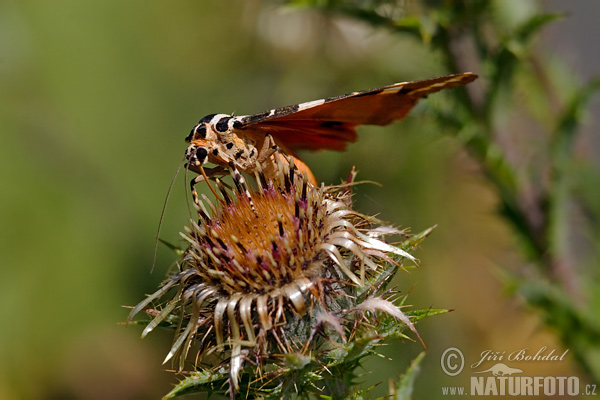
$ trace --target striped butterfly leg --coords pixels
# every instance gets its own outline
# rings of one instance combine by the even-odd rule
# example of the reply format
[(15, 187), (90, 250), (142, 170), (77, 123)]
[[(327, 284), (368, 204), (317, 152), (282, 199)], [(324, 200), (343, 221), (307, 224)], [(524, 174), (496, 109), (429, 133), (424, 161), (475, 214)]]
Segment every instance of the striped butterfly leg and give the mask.
[(244, 196), (249, 203), (251, 208), (254, 212), (254, 213), (258, 218), (252, 197), (245, 179), (233, 161), (228, 162), (229, 169), (230, 175), (231, 175), (235, 186), (238, 192)]
[(223, 176), (227, 174), (226, 168), (219, 166), (212, 168), (206, 168), (200, 167), (201, 174), (194, 178), (190, 182), (190, 188), (192, 195), (194, 204), (200, 206), (199, 197), (195, 186), (199, 183), (206, 180), (208, 185), (210, 189), (217, 198), (219, 198), (214, 190), (208, 181), (213, 179), (219, 176)]

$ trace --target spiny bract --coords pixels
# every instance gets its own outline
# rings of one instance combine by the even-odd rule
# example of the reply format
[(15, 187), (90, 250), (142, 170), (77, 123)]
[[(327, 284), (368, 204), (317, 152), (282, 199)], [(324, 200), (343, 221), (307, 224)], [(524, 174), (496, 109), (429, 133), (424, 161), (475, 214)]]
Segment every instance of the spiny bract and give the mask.
[[(291, 166), (281, 163), (277, 181), (268, 180), (258, 171), (255, 177), (256, 187), (248, 190), (238, 171), (231, 171), (236, 187), (228, 191), (223, 183), (216, 180), (223, 197), (215, 206), (205, 197), (208, 208), (201, 201), (197, 207), (199, 221), (193, 221), (182, 235), (189, 244), (177, 272), (165, 281), (160, 289), (133, 309), (130, 318), (154, 301), (175, 293), (161, 307), (146, 309), (154, 318), (144, 330), (143, 337), (162, 323), (175, 325), (175, 316), (179, 316), (176, 339), (164, 362), (178, 355), (180, 371), (193, 348), (197, 368), (207, 364), (214, 372), (226, 370), (229, 376), (229, 390), (232, 397), (240, 385), (240, 374), (245, 370), (258, 389), (267, 387), (291, 365), (308, 363), (320, 356), (329, 357), (363, 326), (372, 327), (372, 317), (377, 310), (393, 317), (416, 333), (412, 322), (388, 297), (384, 298), (381, 286), (397, 269), (402, 258), (415, 261), (409, 253), (384, 241), (382, 236), (401, 232), (389, 227), (372, 227), (373, 220), (352, 210), (350, 200), (354, 171), (344, 185), (315, 187), (296, 171), (292, 162)], [(254, 365), (255, 372), (248, 372), (248, 364)]]

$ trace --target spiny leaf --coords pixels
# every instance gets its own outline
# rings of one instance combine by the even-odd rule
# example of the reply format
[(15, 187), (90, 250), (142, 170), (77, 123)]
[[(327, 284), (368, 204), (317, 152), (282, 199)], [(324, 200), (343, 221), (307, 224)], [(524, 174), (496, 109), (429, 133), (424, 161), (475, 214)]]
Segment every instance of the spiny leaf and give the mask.
[(520, 25), (521, 26), (517, 29), (512, 37), (522, 42), (526, 41), (531, 39), (533, 35), (539, 32), (543, 27), (552, 22), (565, 17), (564, 13), (549, 13), (547, 14), (536, 14)]
[(390, 394), (391, 397), (387, 397), (388, 399), (393, 400), (409, 400), (412, 398), (412, 394), (415, 380), (420, 370), (420, 365), (426, 353), (427, 352), (423, 351), (414, 359), (409, 367), (404, 374), (399, 380), (398, 385)]
[(160, 238), (158, 240), (165, 245), (171, 250), (175, 252), (177, 255), (178, 256), (182, 256), (184, 253), (184, 249), (169, 242)]
[(531, 53), (527, 47), (534, 34), (547, 24), (563, 16), (559, 14), (544, 14), (542, 15), (535, 15), (523, 23), (501, 42), (494, 55), (485, 60), (489, 79), (489, 87), (485, 107), (485, 114), (487, 119), (491, 121), (494, 110), (494, 106), (498, 100), (500, 94), (512, 87), (515, 71)]
[(200, 370), (201, 371), (195, 372), (184, 379), (172, 390), (163, 398), (164, 400), (173, 399), (179, 396), (192, 393), (225, 391), (222, 388), (226, 383), (229, 378), (229, 374), (225, 371), (221, 370), (218, 371)]
[(426, 318), (447, 313), (452, 311), (453, 310), (441, 309), (423, 309), (419, 310), (415, 310), (407, 311), (405, 314), (413, 319), (413, 322), (419, 321)]
[(429, 236), (438, 225), (434, 225), (434, 226), (427, 229), (417, 234), (411, 235), (411, 237), (403, 242), (400, 247), (401, 248), (406, 251), (411, 250), (422, 242), (425, 238)]
[(541, 313), (546, 325), (554, 329), (558, 332), (565, 347), (570, 350), (572, 355), (592, 378), (600, 376), (600, 345), (597, 340), (600, 335), (600, 324), (596, 315), (585, 313), (577, 307), (564, 291), (543, 279), (531, 280), (525, 280), (503, 269), (500, 274), (505, 283), (505, 287), (509, 293), (517, 294), (523, 297), (529, 305)]
[(573, 97), (566, 106), (564, 111), (558, 119), (553, 149), (554, 155), (558, 156), (560, 152), (570, 151), (576, 133), (580, 123), (582, 115), (587, 107), (592, 95), (600, 90), (600, 77), (593, 80), (588, 84), (582, 87)]

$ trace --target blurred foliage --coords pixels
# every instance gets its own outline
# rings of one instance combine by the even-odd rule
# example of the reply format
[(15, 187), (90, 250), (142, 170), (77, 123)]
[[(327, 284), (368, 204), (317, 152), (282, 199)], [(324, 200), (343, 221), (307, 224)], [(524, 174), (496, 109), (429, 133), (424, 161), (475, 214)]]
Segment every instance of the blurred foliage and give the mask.
[[(447, 72), (477, 71), (482, 75), (480, 85), (462, 92), (459, 103), (448, 108), (435, 110), (435, 117), (448, 133), (457, 137), (481, 167), (483, 172), (496, 191), (500, 202), (499, 211), (518, 236), (517, 240), (527, 261), (538, 268), (524, 265), (517, 275), (504, 275), (512, 293), (521, 295), (527, 304), (541, 313), (546, 324), (557, 332), (565, 347), (571, 350), (580, 366), (596, 383), (600, 383), (600, 314), (596, 298), (600, 292), (600, 283), (595, 265), (586, 260), (587, 255), (575, 254), (569, 238), (583, 227), (569, 217), (573, 203), (584, 203), (586, 199), (578, 194), (576, 183), (588, 188), (599, 178), (577, 182), (577, 173), (573, 170), (577, 160), (574, 148), (590, 98), (600, 89), (600, 77), (588, 82), (572, 81), (569, 90), (562, 90), (560, 84), (574, 74), (557, 59), (549, 59), (531, 44), (544, 27), (562, 17), (558, 14), (543, 14), (534, 6), (529, 12), (510, 15), (509, 11), (520, 6), (515, 2), (485, 1), (451, 1), (407, 2), (405, 8), (395, 1), (366, 0), (362, 1), (294, 0), (288, 4), (319, 8), (328, 13), (346, 15), (392, 31), (400, 35), (414, 36), (439, 53)], [(511, 138), (509, 118), (516, 116), (530, 120), (541, 137)], [(529, 148), (538, 146), (537, 160), (527, 159), (520, 150), (520, 145)], [(584, 206), (590, 216), (584, 229), (593, 230), (599, 215)], [(600, 247), (589, 248), (597, 259)]]
[[(415, 383), (415, 398), (436, 398), (444, 381), (435, 355), (446, 346), (467, 346), (472, 349), (528, 347), (555, 342), (500, 294), (491, 271), (496, 263), (509, 268), (505, 286), (524, 299), (563, 337), (587, 347), (583, 365), (592, 363), (598, 340), (585, 344), (596, 327), (600, 299), (597, 243), (600, 235), (600, 179), (593, 158), (599, 142), (579, 134), (582, 122), (594, 123), (584, 112), (587, 87), (564, 61), (568, 52), (548, 40), (540, 42), (525, 26), (543, 23), (538, 1), (399, 2), (320, 2), (318, 11), (304, 3), (299, 11), (258, 0), (211, 0), (173, 4), (154, 0), (105, 0), (101, 2), (8, 0), (0, 2), (0, 108), (2, 191), (0, 198), (0, 399), (155, 399), (172, 389), (173, 374), (159, 369), (172, 337), (159, 335), (139, 341), (139, 329), (118, 327), (129, 312), (120, 308), (155, 290), (172, 258), (172, 252), (160, 246), (154, 274), (150, 274), (156, 229), (167, 189), (185, 149), (184, 137), (199, 118), (211, 112), (250, 114), (276, 107), (396, 82), (441, 75), (457, 69), (480, 73), (480, 87), (472, 92), (437, 93), (413, 111), (405, 121), (386, 128), (361, 128), (359, 141), (343, 153), (305, 154), (304, 158), (323, 181), (336, 183), (356, 164), (362, 178), (382, 183), (358, 188), (357, 209), (416, 229), (439, 224), (421, 257), (421, 267), (394, 284), (410, 292), (413, 304), (457, 309), (423, 324), (418, 330), (430, 349)], [(553, 224), (541, 231), (551, 235), (549, 259), (538, 263), (537, 245), (524, 238), (516, 244), (531, 256), (526, 263), (516, 257), (505, 227), (488, 211), (498, 204), (489, 183), (479, 179), (472, 161), (480, 159), (486, 147), (471, 150), (472, 158), (463, 157), (461, 142), (475, 148), (481, 134), (489, 134), (498, 144), (488, 150), (489, 161), (507, 160), (508, 176), (499, 182), (516, 179), (520, 204), (533, 204), (532, 218), (543, 203), (552, 213)], [(364, 380), (377, 384), (379, 372), (401, 371), (422, 349), (420, 344), (384, 347), (380, 350), (395, 361), (379, 360), (366, 364)], [(173, 242), (189, 217), (185, 204), (186, 183), (179, 177), (171, 194), (160, 237)], [(584, 29), (587, 53), (597, 25), (580, 12), (546, 25), (546, 29)], [(453, 52), (466, 49), (452, 69), (435, 35), (454, 29), (466, 29), (465, 43), (451, 41)], [(453, 120), (455, 112), (479, 116), (471, 130), (439, 121)], [(503, 76), (490, 61), (502, 47), (512, 69)], [(564, 147), (552, 139), (557, 152), (566, 150), (560, 164), (550, 159), (549, 139), (560, 136), (571, 145)], [(508, 84), (496, 84), (495, 103), (485, 101), (492, 75)], [(365, 18), (339, 11), (348, 4), (362, 7)], [(565, 268), (548, 271), (548, 261), (562, 255)], [(470, 98), (476, 107), (453, 106), (455, 97)], [(486, 129), (483, 104), (489, 104), (492, 120)], [(580, 342), (572, 323), (582, 327), (586, 340)], [(595, 2), (586, 2), (591, 19), (597, 15)], [(532, 40), (512, 39), (518, 29)], [(474, 25), (483, 31), (469, 39)], [(551, 161), (561, 172), (549, 174)], [(562, 369), (555, 376), (579, 372)], [(487, 48), (491, 57), (475, 55)], [(574, 2), (564, 2), (559, 6), (569, 9)], [(573, 279), (575, 288), (562, 284)]]

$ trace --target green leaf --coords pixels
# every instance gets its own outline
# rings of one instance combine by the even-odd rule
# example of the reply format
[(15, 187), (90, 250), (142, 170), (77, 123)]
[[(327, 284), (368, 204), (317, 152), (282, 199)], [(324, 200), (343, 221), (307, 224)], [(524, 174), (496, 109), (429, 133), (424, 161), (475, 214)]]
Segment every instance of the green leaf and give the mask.
[(390, 397), (386, 398), (393, 400), (409, 400), (412, 398), (412, 394), (415, 380), (417, 376), (420, 371), (420, 365), (426, 353), (427, 352), (423, 351), (411, 362), (411, 364), (404, 374), (399, 379), (397, 387), (390, 393)]
[(179, 257), (183, 256), (183, 255), (185, 251), (184, 249), (169, 242), (160, 238), (158, 240), (165, 245), (171, 250), (175, 252)]
[(505, 287), (509, 293), (521, 295), (529, 306), (540, 312), (545, 324), (557, 333), (565, 347), (580, 365), (592, 378), (596, 382), (600, 382), (600, 344), (597, 340), (600, 336), (600, 325), (595, 314), (586, 314), (574, 303), (564, 291), (543, 279), (535, 278), (527, 280), (518, 277), (503, 269), (501, 276), (505, 282)]
[(410, 317), (414, 322), (422, 320), (426, 318), (447, 313), (453, 310), (441, 309), (422, 309), (420, 310), (415, 310), (407, 311), (405, 314)]
[(572, 145), (583, 115), (592, 96), (600, 90), (600, 76), (580, 89), (567, 104), (563, 113), (559, 116), (556, 130), (556, 134), (553, 145), (553, 153), (555, 158), (563, 159), (563, 154), (570, 152)]
[(529, 61), (531, 52), (528, 48), (529, 43), (535, 34), (539, 32), (545, 25), (557, 19), (562, 17), (562, 14), (542, 14), (533, 16), (518, 27), (508, 37), (501, 41), (500, 46), (495, 50), (494, 54), (484, 61), (489, 81), (485, 110), (486, 119), (491, 121), (494, 111), (494, 107), (502, 94), (506, 91), (510, 91), (513, 85), (515, 70)]
[(515, 32), (512, 39), (516, 39), (520, 42), (524, 42), (530, 40), (534, 34), (538, 33), (541, 29), (551, 22), (564, 18), (565, 15), (562, 13), (550, 13), (548, 14), (538, 14), (534, 15), (520, 26)]
[(430, 235), (437, 226), (437, 225), (429, 228), (417, 234), (411, 235), (411, 237), (403, 242), (400, 248), (406, 251), (409, 251), (413, 249), (418, 245), (426, 238)]
[(179, 384), (165, 396), (162, 398), (165, 400), (188, 394), (206, 392), (218, 392), (225, 393), (223, 388), (229, 378), (229, 374), (222, 369), (218, 371), (203, 370), (195, 372), (179, 382)]

